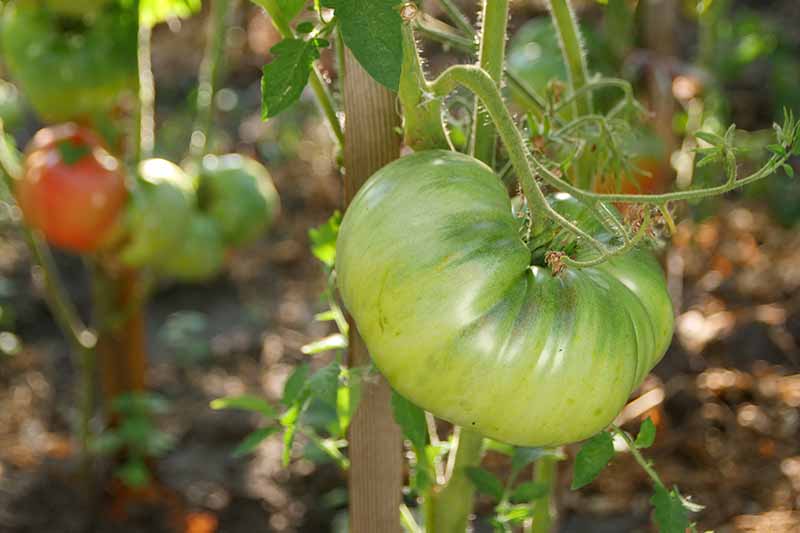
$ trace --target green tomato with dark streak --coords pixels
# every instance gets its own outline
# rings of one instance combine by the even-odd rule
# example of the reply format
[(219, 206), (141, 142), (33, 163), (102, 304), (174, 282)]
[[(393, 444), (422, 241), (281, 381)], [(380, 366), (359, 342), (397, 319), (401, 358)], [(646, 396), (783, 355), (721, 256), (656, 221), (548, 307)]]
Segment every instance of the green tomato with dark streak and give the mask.
[(132, 7), (110, 5), (94, 14), (78, 17), (60, 15), (33, 2), (16, 1), (9, 4), (3, 10), (1, 34), (3, 56), (10, 73), (36, 112), (47, 122), (88, 121), (94, 116), (107, 113), (115, 107), (124, 93), (134, 93), (138, 84), (137, 51), (138, 11)]
[[(342, 221), (337, 247), (336, 268), (340, 292), (377, 366), (397, 392), (437, 416), (500, 441), (523, 446), (553, 446), (586, 439), (609, 425), (669, 346), (673, 330), (673, 310), (660, 266), (648, 250), (638, 248), (593, 268), (568, 269), (557, 276), (537, 261), (520, 235), (520, 221), (514, 216), (507, 191), (489, 167), (466, 155), (443, 151), (424, 151), (405, 157), (379, 170), (358, 193)], [(602, 225), (567, 195), (551, 197), (552, 206), (600, 240), (610, 241)], [(568, 248), (574, 258), (584, 260), (596, 257), (592, 246), (577, 241)]]
[(200, 203), (203, 209), (219, 226), (224, 241), (228, 246), (239, 247), (254, 242), (270, 227), (279, 212), (280, 200), (270, 175), (265, 167), (253, 159), (237, 154), (230, 154), (221, 156), (208, 155), (203, 158), (198, 173)]
[(226, 252), (221, 233), (216, 223), (209, 217), (200, 213), (195, 213), (191, 218), (185, 237), (175, 250), (165, 256), (159, 268), (159, 272), (182, 281), (198, 282), (210, 279), (219, 274), (224, 264)]
[(141, 162), (138, 167), (137, 180), (127, 212), (125, 226), (128, 238), (119, 255), (124, 264), (135, 268), (147, 267), (158, 268), (181, 247), (187, 237), (196, 205), (196, 192), (194, 182), (182, 169), (173, 163), (162, 159), (150, 159)]

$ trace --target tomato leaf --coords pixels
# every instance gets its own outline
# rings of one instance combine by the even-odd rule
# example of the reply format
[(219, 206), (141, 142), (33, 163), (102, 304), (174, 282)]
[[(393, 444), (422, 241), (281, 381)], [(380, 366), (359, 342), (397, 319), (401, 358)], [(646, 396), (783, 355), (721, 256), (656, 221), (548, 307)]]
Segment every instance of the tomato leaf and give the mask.
[(308, 364), (304, 364), (297, 367), (288, 379), (284, 387), (283, 395), (281, 401), (284, 405), (289, 406), (295, 403), (305, 388), (310, 368)]
[(391, 402), (395, 419), (402, 430), (404, 435), (412, 444), (417, 449), (422, 450), (427, 445), (428, 435), (426, 420), (424, 411), (420, 408), (406, 399), (395, 391), (393, 391)]
[(216, 399), (210, 405), (213, 410), (234, 409), (256, 412), (267, 418), (271, 419), (276, 417), (277, 413), (273, 406), (269, 404), (266, 400), (256, 396), (246, 395), (241, 396)]
[(324, 45), (325, 41), (314, 39), (307, 41), (301, 39), (289, 38), (282, 41), (271, 49), (274, 59), (263, 68), (262, 89), (262, 116), (264, 120), (276, 116), (296, 102), (300, 97), (308, 82), (312, 69), (313, 62), (320, 57), (319, 47)]
[(614, 456), (614, 449), (612, 436), (607, 432), (601, 432), (584, 443), (576, 457), (575, 463), (573, 480), (571, 488), (575, 490), (591, 483), (602, 471), (608, 464)]
[(676, 491), (669, 491), (661, 485), (656, 485), (654, 494), (650, 500), (655, 509), (654, 515), (654, 519), (659, 529), (660, 533), (684, 533), (689, 526), (688, 512)]
[(278, 0), (278, 4), (285, 20), (288, 22), (295, 18), (302, 11), (305, 4), (307, 0)]
[(329, 219), (326, 223), (314, 229), (309, 230), (309, 236), (311, 243), (311, 250), (314, 256), (327, 266), (331, 268), (334, 267), (336, 254), (336, 244), (342, 219), (341, 213), (337, 210)]
[(403, 57), (401, 28), (402, 20), (397, 9), (398, 0), (326, 0), (321, 3), (326, 7), (333, 8), (339, 20), (340, 30), (345, 43), (365, 70), (377, 81), (391, 90), (397, 92), (399, 85)]
[(480, 467), (467, 467), (466, 472), (467, 476), (479, 492), (492, 496), (497, 500), (502, 500), (504, 491), (502, 482), (492, 473)]
[(637, 448), (644, 449), (651, 447), (655, 441), (656, 433), (656, 427), (652, 420), (649, 417), (641, 423), (640, 429), (635, 441), (635, 445)]
[(563, 460), (563, 454), (552, 449), (540, 448), (515, 447), (512, 457), (512, 473), (517, 474), (528, 465), (543, 457), (553, 457), (559, 460)]
[(546, 483), (530, 481), (522, 483), (515, 488), (512, 493), (510, 498), (513, 503), (526, 503), (543, 497), (547, 495), (549, 491), (549, 487)]
[(246, 437), (236, 448), (233, 453), (234, 457), (241, 457), (249, 454), (255, 450), (265, 439), (279, 431), (279, 427), (264, 427), (256, 430)]
[(318, 398), (323, 402), (333, 407), (337, 407), (337, 399), (341, 367), (337, 361), (332, 363), (316, 372), (309, 380), (309, 386), (314, 397)]

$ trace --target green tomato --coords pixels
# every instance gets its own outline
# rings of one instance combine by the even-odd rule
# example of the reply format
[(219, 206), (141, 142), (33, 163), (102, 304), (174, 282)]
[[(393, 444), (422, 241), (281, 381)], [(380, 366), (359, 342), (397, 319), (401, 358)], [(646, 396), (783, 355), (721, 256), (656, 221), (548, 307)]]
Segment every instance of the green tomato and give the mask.
[(199, 213), (193, 215), (190, 220), (187, 233), (184, 239), (176, 249), (165, 256), (159, 268), (159, 272), (183, 281), (202, 281), (212, 278), (220, 272), (224, 263), (225, 255), (225, 248), (220, 231), (217, 225), (211, 218)]
[[(661, 269), (652, 255), (640, 248), (596, 267), (579, 270), (569, 269), (556, 277), (544, 266), (532, 264), (532, 253), (519, 236), (520, 221), (514, 217), (506, 189), (488, 167), (469, 156), (447, 151), (427, 151), (405, 157), (378, 171), (359, 192), (344, 217), (337, 246), (336, 270), (341, 295), (380, 370), (399, 393), (435, 415), (498, 440), (522, 446), (552, 446), (584, 439), (607, 427), (667, 349), (673, 332), (673, 311)], [(603, 227), (570, 198), (561, 194), (552, 199), (554, 207), (603, 240)], [(594, 258), (594, 249), (580, 243), (570, 248), (577, 259)]]
[(16, 2), (4, 7), (2, 22), (2, 41), (3, 55), (12, 77), (16, 80), (32, 106), (44, 121), (53, 123), (89, 119), (96, 115), (107, 113), (116, 106), (122, 93), (135, 91), (137, 84), (137, 38), (138, 18), (136, 9), (110, 6), (91, 16), (82, 18), (64, 17), (30, 3)]
[(251, 243), (260, 237), (269, 227), (277, 216), (280, 205), (280, 200), (269, 173), (265, 167), (253, 159), (236, 154), (229, 154), (221, 156), (208, 155), (204, 157), (199, 172), (199, 188), (200, 202), (204, 210), (220, 227), (224, 241), (229, 246), (238, 247)]
[(132, 267), (158, 267), (181, 246), (186, 238), (196, 204), (195, 186), (190, 177), (177, 165), (162, 159), (150, 159), (140, 163), (138, 167), (137, 186), (133, 188), (132, 198), (126, 214), (126, 226), (129, 240), (120, 252), (121, 261)]

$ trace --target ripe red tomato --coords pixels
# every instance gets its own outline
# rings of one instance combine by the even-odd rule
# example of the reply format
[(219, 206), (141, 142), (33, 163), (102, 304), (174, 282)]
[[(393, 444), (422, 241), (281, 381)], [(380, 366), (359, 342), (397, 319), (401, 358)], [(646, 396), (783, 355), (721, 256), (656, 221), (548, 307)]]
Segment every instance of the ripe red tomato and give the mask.
[(16, 185), (16, 195), (26, 221), (31, 226), (41, 231), (50, 244), (78, 253), (91, 253), (102, 247), (112, 235), (128, 196), (122, 164), (104, 148), (102, 140), (93, 132), (71, 123), (39, 130), (26, 150), (23, 175)]

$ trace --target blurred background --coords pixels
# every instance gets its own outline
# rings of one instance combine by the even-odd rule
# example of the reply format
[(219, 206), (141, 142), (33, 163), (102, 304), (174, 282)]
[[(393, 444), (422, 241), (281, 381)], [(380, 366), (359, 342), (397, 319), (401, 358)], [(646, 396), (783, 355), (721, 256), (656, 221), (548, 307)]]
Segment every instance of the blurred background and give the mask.
[[(347, 503), (346, 476), (309, 442), (305, 453), (287, 469), (281, 467), (281, 438), (269, 438), (250, 455), (235, 458), (232, 451), (259, 423), (250, 413), (211, 411), (208, 403), (218, 397), (250, 393), (278, 401), (292, 368), (310, 359), (300, 347), (329, 333), (329, 325), (313, 319), (325, 307), (320, 297), (326, 285), (323, 269), (309, 251), (308, 230), (323, 223), (343, 201), (336, 147), (310, 96), (286, 113), (266, 123), (260, 119), (260, 74), (278, 35), (261, 9), (241, 1), (226, 36), (226, 80), (215, 101), (217, 124), (212, 148), (253, 155), (268, 165), (282, 198), (282, 215), (275, 228), (257, 244), (233, 256), (224, 275), (204, 285), (163, 284), (147, 311), (151, 385), (159, 399), (157, 427), (167, 441), (155, 471), (163, 490), (134, 507), (110, 505), (100, 513), (93, 531), (123, 533), (340, 532)], [(682, 207), (678, 231), (663, 257), (679, 316), (673, 347), (621, 416), (621, 423), (651, 416), (660, 433), (650, 454), (667, 484), (674, 483), (707, 509), (697, 515), (700, 531), (800, 532), (800, 231), (800, 180), (780, 175), (722, 199)], [(731, 122), (753, 133), (741, 136), (754, 163), (762, 159), (773, 122), (781, 119), (784, 106), (800, 114), (800, 4), (792, 0), (641, 0), (633, 17), (609, 11), (597, 2), (576, 2), (585, 31), (591, 71), (624, 73), (654, 114), (651, 136), (662, 148), (654, 151), (648, 191), (720, 180), (716, 174), (693, 170), (694, 130), (718, 131)], [(42, 299), (40, 274), (32, 269), (24, 243), (14, 227), (8, 205), (0, 204), (0, 533), (80, 532), (95, 513), (70, 476), (74, 466), (75, 376), (68, 349)], [(196, 76), (204, 45), (207, 6), (200, 14), (154, 28), (153, 65), (158, 91), (156, 156), (180, 160), (194, 119)], [(629, 456), (621, 454), (594, 484), (579, 492), (568, 491), (569, 472), (564, 468), (560, 500), (563, 532), (650, 532), (648, 479)], [(541, 91), (552, 77), (565, 76), (541, 1), (519, 0), (512, 3), (510, 67)], [(22, 146), (39, 127), (12, 84), (0, 84), (0, 116)], [(88, 314), (87, 279), (80, 258), (57, 255), (72, 295)], [(457, 53), (427, 42), (424, 47), (434, 73), (461, 58)], [(500, 473), (508, 468), (508, 458), (490, 455), (486, 465)], [(323, 353), (310, 360), (314, 367), (324, 366), (331, 358)], [(334, 57), (324, 56), (322, 68), (333, 76)], [(436, 16), (436, 2), (425, 1), (422, 8)], [(473, 2), (462, 1), (467, 13), (475, 10)], [(491, 508), (478, 502), (479, 515)]]

